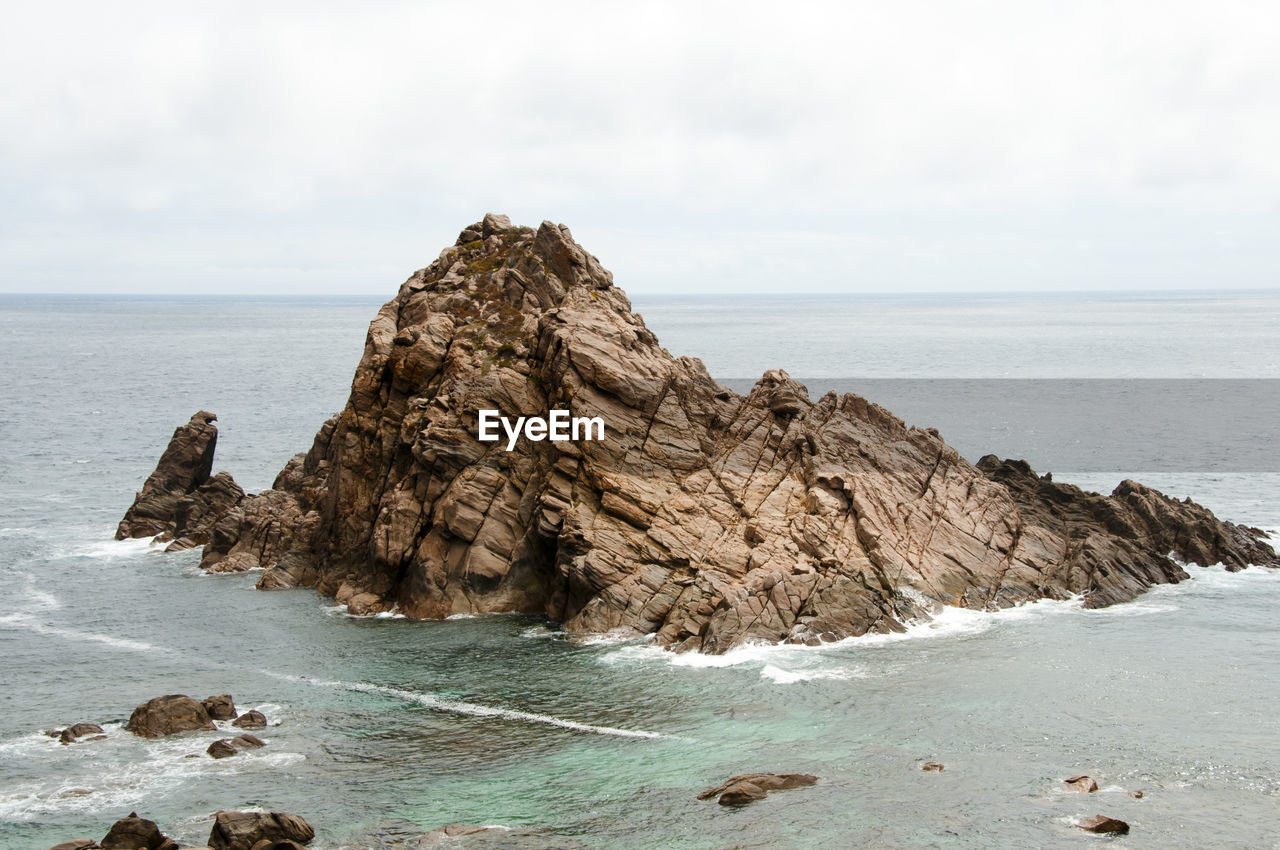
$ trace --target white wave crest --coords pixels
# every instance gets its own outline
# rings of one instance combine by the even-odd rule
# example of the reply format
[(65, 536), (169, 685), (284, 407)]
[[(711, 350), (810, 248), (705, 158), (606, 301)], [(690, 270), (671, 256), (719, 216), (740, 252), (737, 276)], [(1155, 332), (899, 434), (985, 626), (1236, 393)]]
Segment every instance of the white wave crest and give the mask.
[(379, 694), (418, 704), (431, 709), (450, 713), (480, 717), (494, 717), (553, 726), (587, 733), (632, 738), (648, 738), (653, 739), (674, 737), (660, 733), (589, 724), (554, 716), (478, 704), (395, 688), (360, 682), (349, 682), (315, 679), (263, 670), (264, 675), (280, 679), (319, 687), (338, 688), (355, 692)]

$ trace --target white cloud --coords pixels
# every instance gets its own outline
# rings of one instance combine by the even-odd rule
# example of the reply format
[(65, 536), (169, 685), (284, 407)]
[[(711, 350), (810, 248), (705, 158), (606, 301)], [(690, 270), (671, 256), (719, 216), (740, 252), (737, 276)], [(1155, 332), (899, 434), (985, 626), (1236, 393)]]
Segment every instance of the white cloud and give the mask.
[(0, 137), (0, 289), (200, 289), (389, 291), (404, 274), (428, 261), (460, 227), (492, 208), (524, 221), (563, 220), (632, 290), (768, 290), (789, 275), (788, 289), (1043, 288), (1279, 284), (1273, 236), (1280, 203), (1279, 10), (1264, 3), (646, 3), (423, 4), (26, 4), (0, 33)]

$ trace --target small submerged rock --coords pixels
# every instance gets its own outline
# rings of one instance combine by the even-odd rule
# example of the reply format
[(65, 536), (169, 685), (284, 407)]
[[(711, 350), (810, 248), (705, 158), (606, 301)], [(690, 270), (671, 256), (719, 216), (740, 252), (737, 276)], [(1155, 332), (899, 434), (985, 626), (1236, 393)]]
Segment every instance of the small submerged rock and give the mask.
[(216, 759), (231, 757), (246, 749), (254, 749), (264, 747), (266, 743), (252, 734), (244, 734), (231, 739), (219, 739), (211, 744), (206, 751), (210, 756)]
[(51, 850), (95, 850), (100, 847), (96, 840), (85, 838), (80, 838), (61, 842), (48, 849)]
[(946, 769), (943, 764), (933, 761), (924, 763), (920, 767), (921, 770), (927, 772), (941, 772)]
[(1064, 784), (1068, 785), (1074, 790), (1089, 793), (1098, 791), (1098, 786), (1095, 780), (1086, 775), (1076, 775), (1063, 780)]
[(104, 729), (99, 725), (94, 723), (82, 722), (53, 733), (45, 732), (56, 737), (64, 744), (76, 743), (79, 738), (91, 735), (102, 735)]
[(1128, 834), (1130, 830), (1129, 824), (1121, 820), (1100, 815), (1084, 819), (1075, 824), (1076, 828), (1099, 834)]
[(752, 773), (732, 777), (720, 785), (706, 790), (697, 795), (697, 799), (702, 800), (718, 796), (719, 805), (734, 806), (743, 805), (764, 798), (769, 791), (783, 790), (812, 785), (818, 781), (818, 777), (807, 774), (786, 774)]

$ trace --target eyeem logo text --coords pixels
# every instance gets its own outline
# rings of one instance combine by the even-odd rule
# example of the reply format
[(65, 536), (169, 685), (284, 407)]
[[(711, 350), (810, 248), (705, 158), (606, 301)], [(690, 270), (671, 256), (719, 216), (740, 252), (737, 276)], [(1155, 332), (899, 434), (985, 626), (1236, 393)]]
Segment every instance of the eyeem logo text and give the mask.
[(534, 442), (546, 439), (553, 441), (601, 440), (605, 435), (605, 423), (602, 417), (571, 417), (567, 410), (551, 410), (549, 418), (534, 416), (516, 418), (514, 424), (497, 410), (483, 409), (478, 411), (478, 439), (482, 441), (499, 441), (501, 437), (499, 426), (507, 437), (506, 451), (513, 450), (521, 434)]

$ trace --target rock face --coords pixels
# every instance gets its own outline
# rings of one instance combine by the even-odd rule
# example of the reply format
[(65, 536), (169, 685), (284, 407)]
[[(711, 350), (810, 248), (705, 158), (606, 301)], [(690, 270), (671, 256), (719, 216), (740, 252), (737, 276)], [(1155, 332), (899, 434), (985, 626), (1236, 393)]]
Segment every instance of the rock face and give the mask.
[(198, 411), (187, 424), (176, 429), (156, 468), (148, 478), (118, 526), (115, 539), (163, 536), (174, 541), (170, 548), (188, 548), (208, 542), (209, 532), (215, 520), (224, 514), (243, 497), (244, 493), (226, 472), (210, 477), (217, 440), (216, 416), (206, 411)]
[(251, 710), (233, 719), (232, 725), (239, 728), (254, 729), (265, 728), (267, 724), (266, 716), (256, 710)]
[[(1168, 553), (1199, 564), (1278, 564), (1255, 531), (1220, 522), (1207, 511), (1126, 482), (1109, 498), (1041, 480), (1019, 461), (967, 463), (932, 430), (912, 428), (860, 396), (827, 394), (816, 401), (782, 370), (768, 371), (745, 398), (717, 385), (698, 360), (665, 351), (597, 260), (575, 243), (567, 227), (546, 222), (536, 232), (492, 215), (469, 227), (434, 263), (412, 275), (372, 321), (347, 406), (320, 429), (309, 451), (290, 460), (270, 490), (241, 499), (214, 523), (201, 565), (216, 572), (265, 567), (259, 588), (311, 586), (364, 615), (392, 609), (421, 619), (480, 612), (534, 612), (561, 621), (569, 632), (653, 634), (660, 645), (718, 653), (747, 641), (811, 643), (897, 630), (948, 605), (987, 609), (1078, 594), (1094, 607), (1127, 600), (1153, 584), (1181, 581), (1187, 575)], [(480, 439), (480, 410), (548, 418), (553, 410), (605, 422), (604, 439), (538, 440), (536, 431), (494, 442)]]
[(85, 722), (75, 724), (60, 731), (58, 735), (60, 742), (64, 744), (73, 743), (82, 737), (92, 735), (99, 735), (104, 732), (103, 728), (98, 724)]
[(220, 811), (215, 814), (215, 821), (207, 845), (214, 850), (250, 850), (260, 842), (265, 840), (273, 842), (284, 840), (307, 844), (315, 837), (314, 829), (303, 819), (295, 815), (276, 812), (248, 812)]
[(216, 728), (202, 704), (185, 695), (168, 695), (155, 698), (135, 708), (125, 728), (136, 735), (149, 738), (162, 737), (188, 731), (208, 731)]

